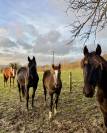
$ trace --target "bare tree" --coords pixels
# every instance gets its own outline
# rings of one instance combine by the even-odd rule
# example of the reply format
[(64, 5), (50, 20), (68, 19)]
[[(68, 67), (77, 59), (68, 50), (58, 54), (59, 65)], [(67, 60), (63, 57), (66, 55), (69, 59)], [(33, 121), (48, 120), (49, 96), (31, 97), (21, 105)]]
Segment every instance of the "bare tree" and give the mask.
[(78, 36), (79, 37), (85, 41), (86, 42), (92, 34), (94, 34), (96, 38), (96, 33), (100, 31), (105, 28), (105, 27), (107, 23), (107, 15), (106, 17), (107, 9), (107, 0), (69, 0), (68, 3), (67, 13), (71, 12), (75, 13), (75, 19), (71, 25), (70, 26), (72, 27), (71, 31), (72, 35), (72, 39), (71, 42), (75, 40)]

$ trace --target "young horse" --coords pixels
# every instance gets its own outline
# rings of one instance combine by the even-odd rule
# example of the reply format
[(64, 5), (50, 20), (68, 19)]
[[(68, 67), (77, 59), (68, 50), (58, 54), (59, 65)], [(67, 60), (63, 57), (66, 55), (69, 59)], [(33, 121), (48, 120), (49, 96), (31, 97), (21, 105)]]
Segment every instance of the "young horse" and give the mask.
[(3, 69), (3, 73), (4, 81), (4, 88), (5, 86), (5, 82), (7, 86), (7, 82), (9, 78), (10, 80), (10, 88), (11, 86), (11, 79), (13, 79), (13, 88), (14, 86), (14, 81), (16, 74), (16, 68), (12, 67), (7, 67)]
[(85, 46), (83, 51), (84, 55), (84, 57), (82, 61), (81, 62), (83, 70), (84, 81), (84, 85), (83, 92), (84, 93), (86, 97), (93, 97), (95, 90), (96, 85), (98, 87), (97, 92), (97, 99), (99, 103), (101, 111), (102, 111), (104, 119), (104, 123), (106, 128), (106, 133), (107, 131), (107, 64), (106, 60), (102, 57), (100, 56), (101, 54), (101, 50), (102, 52), (100, 45), (98, 45), (96, 49), (96, 51), (89, 53), (87, 47)]
[(52, 71), (50, 70), (46, 70), (43, 75), (43, 84), (45, 99), (45, 103), (46, 101), (46, 97), (47, 91), (48, 91), (51, 98), (50, 105), (49, 118), (50, 120), (52, 116), (53, 102), (53, 97), (54, 93), (56, 96), (55, 103), (56, 105), (54, 109), (54, 114), (58, 113), (57, 112), (57, 107), (58, 101), (62, 86), (61, 77), (61, 66), (59, 63), (59, 66), (56, 66), (52, 65), (53, 70)]
[(36, 61), (34, 55), (32, 60), (31, 58), (30, 60), (30, 57), (28, 57), (28, 61), (29, 61), (27, 69), (26, 67), (22, 67), (18, 70), (17, 75), (17, 80), (19, 91), (20, 101), (21, 99), (21, 90), (24, 97), (25, 93), (26, 91), (26, 106), (28, 110), (29, 93), (29, 88), (32, 87), (33, 87), (32, 102), (32, 107), (34, 106), (34, 102), (35, 92), (36, 91), (39, 79), (36, 66)]
[(27, 67), (20, 67), (17, 72), (17, 84), (19, 89), (19, 93), (20, 101), (22, 101), (21, 98), (21, 94), (22, 94), (24, 98), (26, 90), (26, 86), (28, 78), (28, 71)]

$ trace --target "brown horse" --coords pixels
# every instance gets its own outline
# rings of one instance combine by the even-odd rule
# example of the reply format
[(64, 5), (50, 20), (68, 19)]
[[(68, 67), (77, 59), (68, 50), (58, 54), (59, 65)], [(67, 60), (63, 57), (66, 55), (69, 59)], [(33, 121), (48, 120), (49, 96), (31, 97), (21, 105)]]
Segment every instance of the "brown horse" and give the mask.
[(55, 103), (54, 114), (58, 113), (57, 112), (57, 107), (58, 101), (62, 86), (61, 77), (61, 66), (60, 64), (57, 66), (52, 65), (52, 71), (50, 70), (46, 70), (43, 75), (43, 85), (45, 98), (45, 102), (46, 102), (46, 98), (47, 90), (49, 94), (51, 99), (50, 101), (50, 105), (49, 118), (50, 119), (52, 118), (53, 104), (53, 97), (54, 93), (56, 96)]
[(20, 102), (21, 100), (21, 91), (23, 96), (26, 94), (26, 106), (28, 110), (29, 93), (29, 88), (32, 87), (33, 87), (32, 102), (32, 107), (34, 106), (34, 102), (35, 92), (37, 88), (39, 79), (37, 71), (37, 66), (36, 61), (34, 55), (32, 60), (31, 58), (30, 60), (30, 57), (28, 57), (28, 62), (29, 62), (27, 67), (23, 67), (19, 68), (19, 70), (17, 72), (17, 81), (19, 90)]
[(81, 62), (82, 68), (83, 68), (84, 84), (83, 93), (84, 93), (86, 97), (93, 97), (95, 90), (96, 85), (98, 87), (97, 92), (97, 99), (99, 103), (101, 111), (102, 111), (104, 119), (104, 123), (106, 128), (106, 133), (107, 131), (107, 62), (101, 55), (101, 50), (102, 52), (100, 45), (98, 45), (96, 49), (96, 51), (90, 53), (85, 45), (83, 52), (84, 53), (84, 57), (82, 61)]
[(26, 91), (26, 86), (28, 79), (28, 68), (26, 67), (20, 67), (17, 72), (17, 86), (18, 84), (19, 93), (20, 101), (22, 101), (21, 95), (23, 95), (24, 98)]
[(6, 83), (7, 86), (7, 82), (9, 78), (10, 80), (10, 88), (11, 86), (11, 79), (13, 79), (13, 88), (14, 86), (14, 81), (16, 74), (16, 69), (13, 67), (7, 67), (3, 69), (3, 73), (4, 81), (4, 88)]

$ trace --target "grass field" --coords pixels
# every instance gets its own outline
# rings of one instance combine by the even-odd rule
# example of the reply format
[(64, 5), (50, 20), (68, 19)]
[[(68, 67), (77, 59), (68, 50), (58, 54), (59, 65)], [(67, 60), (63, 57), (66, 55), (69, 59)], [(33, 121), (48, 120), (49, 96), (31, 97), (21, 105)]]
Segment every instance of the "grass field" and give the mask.
[[(83, 85), (82, 72), (80, 68), (76, 69), (71, 70), (72, 71), (73, 83), (72, 91), (70, 94), (69, 89), (69, 75), (70, 69), (69, 71), (63, 71), (62, 74), (63, 87), (62, 90), (60, 97), (58, 108), (58, 112), (56, 116), (50, 122), (48, 119), (48, 114), (49, 108), (44, 106), (44, 97), (42, 87), (42, 81), (41, 83), (42, 77), (42, 72), (39, 73), (40, 79), (38, 88), (36, 93), (35, 100), (35, 106), (33, 110), (31, 107), (31, 100), (30, 98), (29, 105), (30, 110), (28, 111), (26, 110), (25, 103), (25, 99), (23, 99), (23, 103), (19, 101), (18, 89), (16, 84), (14, 88), (10, 88), (8, 87), (4, 88), (3, 85), (3, 78), (1, 74), (0, 77), (0, 133), (103, 133), (103, 129), (102, 129), (101, 125), (103, 121), (102, 116), (97, 104), (95, 96), (91, 99), (85, 98), (82, 93), (82, 87)], [(31, 95), (32, 91), (32, 87), (30, 90), (30, 97)], [(48, 104), (49, 102), (49, 97), (48, 99)]]

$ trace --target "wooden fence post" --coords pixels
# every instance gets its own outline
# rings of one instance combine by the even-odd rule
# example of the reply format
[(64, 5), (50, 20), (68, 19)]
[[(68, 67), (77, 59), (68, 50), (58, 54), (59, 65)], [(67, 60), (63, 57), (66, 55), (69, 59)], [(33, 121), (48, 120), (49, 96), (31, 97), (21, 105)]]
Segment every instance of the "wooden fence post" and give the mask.
[(69, 76), (70, 86), (70, 93), (72, 89), (72, 73), (71, 71)]

